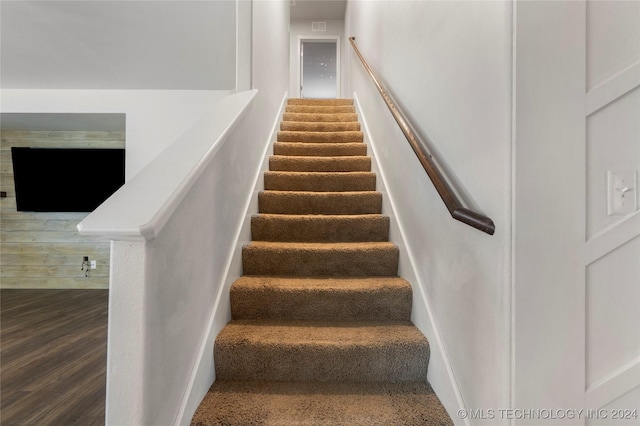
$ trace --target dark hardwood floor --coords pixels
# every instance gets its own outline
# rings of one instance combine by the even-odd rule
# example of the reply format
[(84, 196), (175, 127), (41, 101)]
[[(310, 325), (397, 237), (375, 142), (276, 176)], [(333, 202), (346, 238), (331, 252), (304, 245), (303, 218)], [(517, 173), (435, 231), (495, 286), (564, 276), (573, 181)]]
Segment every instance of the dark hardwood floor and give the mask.
[(0, 422), (2, 426), (23, 425), (104, 425), (108, 295), (108, 290), (24, 290), (2, 289), (0, 294)]

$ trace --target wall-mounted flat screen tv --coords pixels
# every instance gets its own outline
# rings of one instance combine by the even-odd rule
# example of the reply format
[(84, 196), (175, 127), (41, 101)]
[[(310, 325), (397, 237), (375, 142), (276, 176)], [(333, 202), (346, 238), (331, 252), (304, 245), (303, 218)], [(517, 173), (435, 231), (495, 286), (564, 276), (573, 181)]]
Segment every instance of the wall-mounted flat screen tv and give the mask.
[(43, 148), (11, 147), (17, 207), (17, 211), (50, 212), (91, 212), (125, 183), (125, 149), (57, 148)]

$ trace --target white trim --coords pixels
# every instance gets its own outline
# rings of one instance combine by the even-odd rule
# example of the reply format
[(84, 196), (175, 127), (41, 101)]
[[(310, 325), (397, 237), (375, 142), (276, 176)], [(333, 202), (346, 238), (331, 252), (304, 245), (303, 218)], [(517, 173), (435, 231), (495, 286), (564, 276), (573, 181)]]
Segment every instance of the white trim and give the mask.
[(604, 406), (640, 385), (640, 357), (624, 365), (612, 372), (608, 375), (589, 386), (586, 391), (585, 402), (586, 408), (600, 408)]
[[(245, 204), (243, 219), (238, 225), (235, 234), (236, 245), (229, 254), (224, 270), (224, 285), (220, 286), (209, 317), (208, 326), (203, 336), (191, 374), (174, 425), (188, 425), (194, 413), (208, 389), (213, 383), (215, 379), (215, 373), (213, 361), (213, 346), (215, 338), (220, 330), (216, 324), (229, 322), (230, 303), (229, 299), (222, 296), (228, 292), (231, 283), (237, 278), (231, 273), (233, 264), (241, 264), (241, 248), (244, 243), (242, 235), (247, 232), (250, 236), (250, 219), (253, 211), (257, 212), (257, 199), (255, 195), (261, 188), (263, 182), (260, 178), (268, 166), (268, 153), (272, 151), (273, 143), (276, 139), (278, 127), (285, 108), (288, 93), (285, 91), (279, 111), (272, 126), (269, 141), (265, 146), (263, 153), (263, 162), (261, 167), (257, 169), (254, 178), (254, 190), (249, 194)], [(198, 385), (204, 381), (203, 387)]]
[[(516, 107), (517, 103), (517, 76), (516, 71), (517, 21), (516, 17), (518, 2), (512, 2), (511, 18), (511, 68), (510, 72), (511, 84), (510, 127), (509, 166), (509, 190), (508, 221), (509, 227), (505, 229), (505, 234), (509, 234), (508, 249), (508, 260), (505, 269), (505, 276), (509, 285), (509, 299), (504, 301), (509, 311), (508, 331), (509, 351), (509, 383), (508, 408), (514, 408), (516, 399), (515, 388), (516, 364), (515, 366), (516, 348), (515, 344), (516, 338), (515, 334), (516, 314), (515, 310), (516, 302), (516, 289), (515, 284), (516, 260), (514, 248), (516, 243), (514, 218), (516, 217), (515, 203), (516, 195), (516, 157), (515, 157), (517, 137)], [(514, 418), (507, 423), (512, 426), (517, 423)]]
[[(428, 317), (428, 323), (422, 323), (414, 321), (416, 326), (427, 336), (431, 350), (428, 373), (429, 382), (437, 393), (439, 398), (453, 420), (457, 424), (471, 425), (469, 418), (461, 419), (454, 414), (458, 411), (465, 408), (465, 403), (454, 373), (453, 368), (429, 301), (424, 291), (424, 280), (419, 277), (416, 259), (411, 249), (406, 243), (408, 233), (395, 212), (399, 210), (392, 195), (388, 192), (386, 183), (387, 179), (384, 171), (377, 159), (376, 144), (372, 138), (367, 121), (360, 106), (358, 95), (354, 92), (355, 103), (361, 124), (365, 139), (371, 149), (372, 166), (376, 168), (376, 172), (379, 176), (377, 190), (381, 192), (390, 209), (390, 218), (391, 226), (397, 228), (401, 240), (393, 242), (399, 247), (400, 252), (401, 264), (409, 265), (409, 268), (405, 268), (399, 273), (411, 283), (415, 295), (420, 297), (414, 297), (414, 305), (419, 304)], [(445, 369), (445, 374), (439, 374), (440, 379), (446, 376), (446, 380), (434, 380), (434, 371), (440, 371)]]
[[(252, 86), (252, 30), (251, 25), (253, 17), (253, 2), (237, 1), (236, 4), (236, 65), (235, 90), (250, 90)], [(243, 27), (243, 18), (247, 20), (247, 28)]]
[(586, 116), (589, 116), (620, 97), (640, 86), (640, 61), (638, 61), (589, 90), (586, 95)]
[(302, 81), (302, 68), (301, 64), (302, 58), (301, 46), (302, 42), (324, 41), (329, 40), (335, 40), (336, 44), (336, 98), (340, 98), (341, 88), (341, 76), (342, 72), (341, 67), (341, 36), (328, 35), (324, 36), (320, 35), (306, 36), (299, 35), (297, 38), (297, 51), (296, 72), (297, 79), (296, 94), (298, 98), (302, 97), (301, 91)]
[(636, 211), (625, 218), (620, 222), (616, 223), (595, 235), (586, 242), (585, 251), (585, 265), (587, 266), (636, 237), (640, 236), (640, 211)]

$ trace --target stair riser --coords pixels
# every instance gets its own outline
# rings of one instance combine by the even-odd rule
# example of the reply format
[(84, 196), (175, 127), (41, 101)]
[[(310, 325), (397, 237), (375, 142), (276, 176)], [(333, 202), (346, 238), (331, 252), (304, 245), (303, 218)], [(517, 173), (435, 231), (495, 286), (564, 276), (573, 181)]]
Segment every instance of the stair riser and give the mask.
[(359, 242), (372, 241), (377, 242), (388, 241), (389, 235), (389, 217), (378, 215), (352, 217), (348, 216), (314, 216), (310, 217), (306, 216), (257, 215), (251, 218), (252, 240), (257, 241), (292, 242)]
[(338, 143), (361, 142), (363, 141), (363, 133), (359, 131), (331, 132), (307, 132), (285, 131), (279, 131), (277, 135), (277, 142), (300, 142), (323, 143)]
[(287, 105), (312, 105), (325, 106), (348, 105), (353, 105), (355, 100), (351, 99), (340, 98), (332, 99), (320, 99), (298, 98), (292, 98), (287, 100)]
[(264, 177), (264, 182), (265, 190), (292, 191), (338, 192), (355, 191), (375, 191), (376, 187), (376, 174), (368, 172), (336, 173), (321, 173), (317, 172), (307, 173), (277, 172), (265, 172)]
[(353, 113), (337, 113), (333, 114), (321, 113), (283, 113), (283, 121), (291, 121), (314, 122), (357, 122), (358, 118), (357, 114)]
[[(357, 291), (336, 288), (307, 290), (297, 289), (285, 289), (277, 287), (264, 287), (259, 289), (238, 287), (234, 285), (231, 289), (232, 319), (271, 319), (294, 320), (334, 321), (364, 321), (373, 320), (410, 321), (412, 296), (410, 287), (406, 288), (397, 288), (377, 289), (371, 292), (364, 289)], [(260, 301), (270, 301), (264, 304)]]
[(214, 349), (216, 380), (258, 380), (291, 382), (306, 381), (329, 382), (391, 382), (426, 381), (429, 350), (427, 342), (390, 345), (372, 347), (364, 346), (338, 345), (334, 346), (324, 345), (261, 345), (243, 341), (237, 341), (232, 344), (217, 343)]
[(365, 156), (367, 153), (367, 147), (362, 143), (294, 143), (275, 142), (274, 147), (274, 154), (282, 156)]
[(368, 157), (331, 157), (327, 158), (307, 157), (270, 156), (269, 163), (269, 167), (271, 171), (313, 172), (340, 172), (371, 171), (371, 159)]
[(341, 113), (355, 113), (355, 106), (322, 106), (300, 105), (288, 105), (284, 107), (286, 113), (326, 113), (330, 114)]
[(312, 122), (290, 121), (283, 121), (280, 126), (280, 130), (285, 131), (297, 131), (320, 132), (356, 131), (360, 131), (360, 124), (357, 122), (332, 122), (320, 123)]
[(377, 192), (331, 193), (322, 193), (318, 194), (301, 192), (278, 192), (266, 191), (258, 194), (259, 213), (287, 214), (380, 214), (382, 207), (382, 194)]
[(312, 276), (396, 276), (398, 268), (398, 250), (396, 246), (382, 248), (372, 247), (365, 249), (327, 249), (323, 250), (308, 248), (299, 248), (275, 247), (271, 248), (257, 247), (250, 244), (243, 247), (242, 257), (243, 261), (243, 274), (248, 275)]

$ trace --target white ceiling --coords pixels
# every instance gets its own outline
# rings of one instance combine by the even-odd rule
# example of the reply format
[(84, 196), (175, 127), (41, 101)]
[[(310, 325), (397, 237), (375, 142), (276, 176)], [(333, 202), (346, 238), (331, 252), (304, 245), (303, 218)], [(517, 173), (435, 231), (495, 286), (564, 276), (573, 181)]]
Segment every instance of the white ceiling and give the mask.
[(346, 0), (290, 0), (290, 20), (344, 20), (346, 4)]

